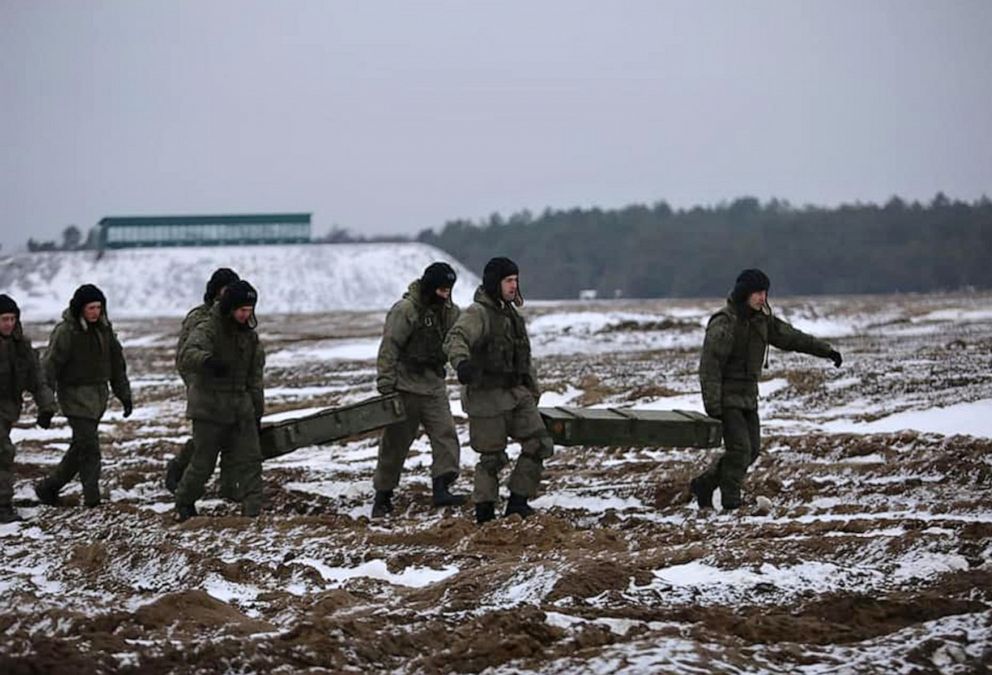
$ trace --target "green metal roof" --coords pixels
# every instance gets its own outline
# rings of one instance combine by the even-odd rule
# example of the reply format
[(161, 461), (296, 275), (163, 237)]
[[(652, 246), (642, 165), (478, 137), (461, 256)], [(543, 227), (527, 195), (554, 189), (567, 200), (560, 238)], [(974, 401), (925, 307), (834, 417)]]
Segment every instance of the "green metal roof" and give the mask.
[(161, 225), (205, 225), (289, 223), (310, 224), (311, 213), (276, 213), (272, 214), (211, 215), (161, 216), (133, 217), (105, 217), (98, 222), (102, 228), (113, 227), (135, 227)]

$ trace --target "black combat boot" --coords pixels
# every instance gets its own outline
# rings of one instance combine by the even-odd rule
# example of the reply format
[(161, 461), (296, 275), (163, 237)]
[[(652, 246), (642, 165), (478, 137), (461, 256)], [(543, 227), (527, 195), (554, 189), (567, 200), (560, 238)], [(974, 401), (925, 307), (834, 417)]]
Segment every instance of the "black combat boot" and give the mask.
[(390, 490), (376, 490), (371, 515), (372, 518), (382, 518), (392, 513), (393, 507), (391, 500), (393, 492)]
[(166, 467), (165, 486), (170, 493), (174, 494), (182, 477), (182, 470), (179, 464), (175, 458), (169, 460)]
[(238, 493), (239, 491), (237, 484), (233, 485), (222, 481), (220, 486), (219, 493), (223, 500), (233, 503), (240, 503), (241, 499)]
[(51, 506), (57, 506), (59, 503), (58, 490), (47, 480), (43, 480), (34, 484), (34, 490), (39, 502)]
[(511, 493), (504, 515), (509, 516), (513, 514), (519, 514), (522, 518), (526, 518), (535, 512), (533, 508), (528, 505), (526, 497), (515, 493)]
[(10, 504), (0, 506), (0, 523), (6, 523), (19, 522), (24, 520)]
[(495, 519), (495, 502), (479, 502), (475, 504), (476, 524), (482, 524)]
[(463, 504), (467, 501), (467, 495), (459, 494), (454, 494), (449, 491), (449, 487), (457, 477), (451, 473), (447, 475), (435, 477), (432, 482), (433, 492), (432, 502), (434, 506), (438, 507), (447, 506), (459, 506)]
[(690, 492), (695, 498), (700, 509), (713, 509), (712, 498), (714, 489), (707, 484), (702, 477), (696, 477), (691, 480), (690, 485)]
[(176, 510), (176, 520), (179, 522), (183, 522), (192, 517), (196, 517), (198, 514), (195, 505), (177, 505)]
[(739, 509), (742, 505), (742, 501), (739, 496), (735, 498), (733, 497), (726, 497), (722, 498), (722, 511), (731, 511)]

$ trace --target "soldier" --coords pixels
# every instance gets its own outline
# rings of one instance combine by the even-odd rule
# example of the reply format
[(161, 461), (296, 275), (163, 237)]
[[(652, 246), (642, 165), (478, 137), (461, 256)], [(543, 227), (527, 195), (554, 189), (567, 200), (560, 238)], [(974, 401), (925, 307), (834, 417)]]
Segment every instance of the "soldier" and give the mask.
[(123, 406), (123, 417), (128, 418), (132, 412), (132, 398), (122, 349), (107, 315), (106, 299), (102, 291), (92, 284), (84, 284), (76, 290), (61, 320), (52, 331), (42, 366), (48, 383), (56, 392), (59, 405), (72, 430), (72, 443), (54, 472), (34, 486), (37, 497), (44, 504), (57, 505), (59, 491), (78, 474), (82, 486), (84, 505), (91, 508), (99, 505), (101, 500), (99, 485), (101, 466), (98, 424), (106, 410), (109, 396), (108, 385)]
[(37, 355), (32, 347), (31, 340), (24, 335), (20, 319), (20, 311), (15, 301), (3, 293), (0, 297), (0, 523), (8, 523), (22, 520), (21, 516), (15, 511), (12, 504), (14, 479), (13, 468), (15, 448), (9, 437), (11, 428), (20, 416), (22, 408), (22, 395), (25, 390), (31, 392), (38, 410), (37, 425), (43, 428), (48, 429), (55, 412), (55, 401), (52, 391), (43, 378)]
[[(218, 268), (212, 275), (207, 283), (203, 302), (188, 313), (182, 323), (176, 350), (176, 367), (185, 385), (189, 387), (190, 375), (181, 369), (179, 356), (183, 346), (194, 327), (210, 315), (210, 311), (227, 285), (240, 279), (237, 273), (227, 268)], [(174, 493), (182, 476), (191, 459), (193, 451), (193, 440), (189, 439), (179, 454), (167, 463), (165, 485), (169, 492)], [(228, 455), (222, 452), (220, 459), (221, 494), (226, 498), (233, 499), (235, 490), (229, 479)]]
[(442, 347), (444, 338), (459, 316), (459, 310), (450, 299), (457, 275), (448, 263), (438, 262), (428, 265), (420, 279), (412, 282), (401, 300), (394, 305), (387, 315), (377, 361), (377, 390), (384, 395), (398, 392), (404, 404), (407, 420), (386, 427), (381, 438), (374, 480), (375, 495), (372, 511), (372, 518), (383, 517), (392, 511), (391, 500), (412, 442), (422, 424), (430, 441), (432, 452), (432, 501), (435, 506), (461, 505), (467, 500), (465, 495), (453, 494), (448, 490), (459, 474), (460, 446), (445, 387), (445, 364), (447, 360)]
[(510, 462), (505, 451), (508, 435), (521, 443), (521, 453), (509, 478), (510, 497), (504, 515), (519, 514), (524, 518), (534, 512), (526, 501), (536, 495), (543, 468), (543, 461), (553, 454), (553, 442), (535, 406), (540, 395), (524, 320), (516, 308), (523, 304), (517, 265), (508, 258), (498, 257), (490, 260), (485, 266), (482, 285), (476, 291), (473, 304), (461, 315), (445, 341), (445, 350), (463, 385), (462, 402), (469, 419), (471, 447), (478, 453), (473, 497), (476, 504), (476, 519), (479, 524), (494, 519), (500, 469)]
[(203, 494), (205, 484), (213, 472), (219, 452), (230, 452), (230, 470), (234, 481), (236, 497), (242, 504), (242, 515), (252, 517), (259, 515), (262, 502), (261, 454), (258, 433), (264, 406), (263, 378), (264, 352), (255, 329), (257, 324), (254, 314), (257, 298), (256, 290), (246, 280), (238, 280), (228, 285), (220, 299), (211, 309), (208, 318), (196, 325), (185, 342), (179, 356), (181, 370), (189, 375), (187, 415), (192, 421), (194, 449), (192, 458), (180, 481), (175, 494), (177, 520), (182, 521), (196, 515), (195, 503)]
[(746, 269), (740, 273), (726, 305), (710, 318), (706, 331), (699, 369), (703, 400), (707, 415), (721, 420), (726, 451), (706, 471), (691, 481), (690, 490), (700, 508), (712, 508), (712, 495), (716, 488), (720, 487), (723, 510), (738, 509), (741, 505), (741, 486), (747, 469), (757, 458), (760, 448), (760, 429), (757, 409), (758, 381), (769, 344), (783, 350), (800, 352), (831, 359), (836, 367), (841, 367), (842, 355), (827, 343), (800, 331), (773, 315), (767, 301), (770, 279), (759, 269)]

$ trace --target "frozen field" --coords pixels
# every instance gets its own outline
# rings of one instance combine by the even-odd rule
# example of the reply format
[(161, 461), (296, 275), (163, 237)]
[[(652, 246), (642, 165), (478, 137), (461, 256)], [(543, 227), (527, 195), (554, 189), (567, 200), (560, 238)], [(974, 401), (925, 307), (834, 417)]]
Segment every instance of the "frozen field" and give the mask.
[[(302, 450), (265, 464), (266, 513), (256, 521), (239, 518), (237, 508), (209, 494), (199, 517), (178, 525), (162, 481), (165, 463), (188, 437), (182, 386), (171, 365), (178, 320), (117, 321), (135, 390), (136, 414), (125, 421), (116, 402), (102, 427), (106, 504), (91, 512), (78, 505), (79, 484), (70, 485), (59, 508), (36, 505), (30, 485), (58, 460), (70, 437), (62, 417), (48, 432), (28, 426), (32, 409), (12, 435), (18, 447), (16, 505), (27, 521), (0, 527), (0, 672), (545, 672), (549, 673), (758, 672), (986, 672), (992, 651), (992, 294), (772, 299), (778, 315), (830, 341), (844, 353), (845, 365), (773, 351), (762, 389), (763, 454), (747, 477), (747, 496), (766, 495), (775, 503), (771, 515), (702, 513), (687, 499), (687, 482), (717, 450), (605, 447), (560, 448), (549, 462), (539, 516), (474, 525), (472, 507), (439, 511), (429, 507), (429, 450), (425, 436), (415, 441), (390, 521), (369, 522), (376, 436)], [(705, 320), (721, 301), (656, 301), (613, 303), (533, 303), (526, 308), (545, 393), (541, 405), (593, 405), (701, 409), (696, 370)], [(383, 312), (262, 317), (269, 419), (301, 410), (350, 403), (374, 394), (374, 361)], [(475, 459), (461, 418), (463, 474), (456, 488), (468, 491)], [(51, 323), (27, 327), (42, 345)]]

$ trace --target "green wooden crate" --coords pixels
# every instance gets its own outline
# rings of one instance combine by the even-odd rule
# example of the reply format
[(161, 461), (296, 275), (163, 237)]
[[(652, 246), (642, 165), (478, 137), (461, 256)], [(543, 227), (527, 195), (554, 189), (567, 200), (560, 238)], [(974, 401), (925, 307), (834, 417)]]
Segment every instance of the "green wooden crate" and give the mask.
[(585, 445), (596, 446), (677, 447), (693, 447), (704, 448), (720, 446), (722, 438), (722, 426), (720, 421), (698, 412), (677, 410), (664, 411), (611, 408), (597, 409), (566, 407), (541, 407), (539, 411), (556, 444), (567, 446)]
[(405, 410), (400, 395), (393, 394), (368, 399), (352, 405), (328, 409), (303, 417), (263, 425), (259, 435), (263, 459), (267, 459), (280, 456), (302, 447), (327, 443), (354, 435), (376, 430), (406, 419)]

